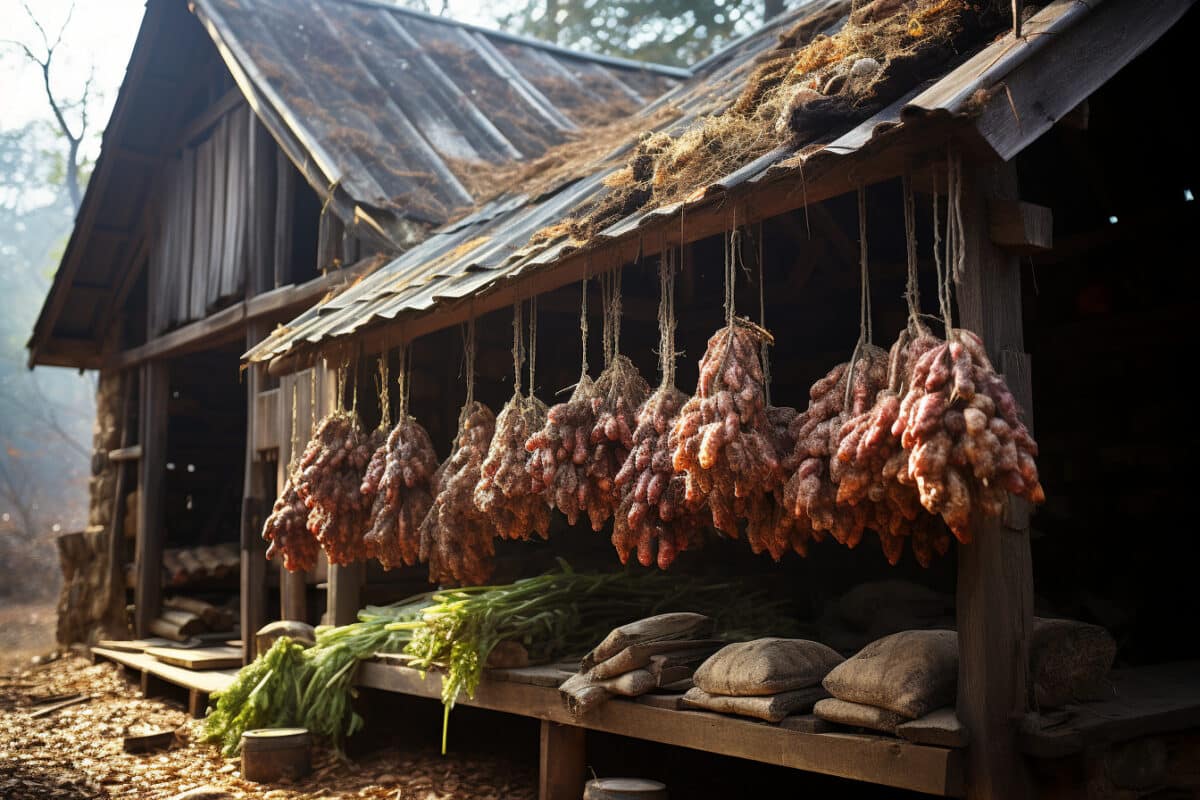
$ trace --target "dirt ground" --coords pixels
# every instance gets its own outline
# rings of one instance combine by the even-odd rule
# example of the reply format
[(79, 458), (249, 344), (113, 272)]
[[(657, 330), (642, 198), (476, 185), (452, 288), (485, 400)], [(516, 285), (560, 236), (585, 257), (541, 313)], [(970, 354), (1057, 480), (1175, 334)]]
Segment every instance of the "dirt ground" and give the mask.
[(53, 602), (31, 603), (14, 603), (6, 599), (0, 601), (0, 673), (6, 673), (14, 669), (28, 665), (31, 658), (51, 652), (56, 648), (55, 637), (56, 609)]
[[(159, 800), (202, 786), (228, 792), (228, 797), (291, 800), (298, 798), (386, 798), (390, 800), (519, 800), (536, 795), (536, 775), (532, 764), (518, 764), (499, 758), (388, 749), (347, 764), (329, 752), (314, 755), (314, 773), (295, 785), (262, 786), (240, 779), (240, 760), (223, 758), (215, 746), (199, 742), (200, 722), (191, 719), (180, 705), (167, 701), (142, 699), (114, 664), (91, 665), (86, 659), (71, 655), (41, 666), (27, 666), (0, 675), (0, 797), (10, 800), (91, 800), (95, 798), (141, 798)], [(168, 750), (138, 755), (123, 752), (123, 735), (173, 729), (175, 741)], [(78, 694), (92, 698), (36, 719), (30, 715), (50, 705), (49, 699)]]

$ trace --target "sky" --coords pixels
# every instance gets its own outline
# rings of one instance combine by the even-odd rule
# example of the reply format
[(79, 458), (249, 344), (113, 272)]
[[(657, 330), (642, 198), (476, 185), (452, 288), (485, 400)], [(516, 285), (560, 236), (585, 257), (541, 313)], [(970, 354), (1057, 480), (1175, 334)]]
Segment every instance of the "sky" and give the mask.
[[(101, 101), (92, 113), (95, 121), (93, 133), (99, 134), (109, 115), (124, 73), (144, 10), (144, 0), (78, 0), (53, 64), (52, 85), (63, 97), (78, 97), (93, 67)], [(0, 128), (20, 127), (34, 119), (49, 119), (49, 112), (39, 68), (27, 62), (18, 49), (10, 44), (2, 44), (0, 53)], [(0, 40), (15, 40), (30, 46), (38, 55), (42, 54), (40, 36), (28, 17), (20, 0), (0, 0)], [(28, 0), (28, 5), (53, 41), (72, 6), (72, 0)], [(89, 143), (89, 156), (95, 157), (99, 139), (97, 135)]]

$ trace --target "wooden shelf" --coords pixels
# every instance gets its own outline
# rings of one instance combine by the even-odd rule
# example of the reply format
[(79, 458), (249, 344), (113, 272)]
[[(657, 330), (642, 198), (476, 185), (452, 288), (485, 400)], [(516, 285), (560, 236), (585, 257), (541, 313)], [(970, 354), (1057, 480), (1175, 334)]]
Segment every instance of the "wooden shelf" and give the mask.
[(1018, 741), (1023, 752), (1036, 758), (1059, 758), (1081, 753), (1090, 748), (1152, 735), (1200, 727), (1200, 661), (1168, 663), (1136, 668), (1114, 670), (1111, 678), (1112, 697), (1105, 700), (1069, 706), (1063, 711), (1042, 715), (1030, 715), (1032, 724), (1024, 726)]
[[(891, 737), (840, 733), (804, 733), (769, 724), (705, 712), (666, 709), (615, 698), (581, 719), (572, 718), (562, 705), (556, 688), (524, 682), (502, 681), (485, 675), (473, 699), (462, 697), (458, 702), (463, 705), (531, 717), (551, 723), (595, 730), (687, 748), (941, 796), (960, 797), (964, 795), (963, 751), (914, 744)], [(433, 672), (423, 679), (418, 670), (392, 663), (376, 661), (361, 664), (356, 681), (359, 686), (440, 700), (441, 677)]]

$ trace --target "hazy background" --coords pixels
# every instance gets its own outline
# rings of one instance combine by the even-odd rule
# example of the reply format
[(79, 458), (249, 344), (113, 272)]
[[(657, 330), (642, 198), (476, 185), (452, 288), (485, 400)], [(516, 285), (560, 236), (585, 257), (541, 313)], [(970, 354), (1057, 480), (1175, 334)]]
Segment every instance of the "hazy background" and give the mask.
[[(86, 525), (95, 375), (53, 367), (28, 371), (26, 344), (72, 227), (77, 199), (69, 192), (72, 160), (80, 192), (86, 183), (144, 11), (144, 0), (0, 0), (0, 477), (0, 605), (51, 599), (58, 590), (58, 567), (53, 541), (57, 533), (81, 529)], [(577, 49), (687, 65), (783, 9), (783, 0), (503, 0), (486, 4), (453, 0), (413, 0), (403, 4), (429, 12), (538, 37)], [(52, 111), (42, 67), (50, 46), (49, 90), (61, 113), (61, 121)], [(71, 159), (71, 139), (77, 140), (75, 158)]]

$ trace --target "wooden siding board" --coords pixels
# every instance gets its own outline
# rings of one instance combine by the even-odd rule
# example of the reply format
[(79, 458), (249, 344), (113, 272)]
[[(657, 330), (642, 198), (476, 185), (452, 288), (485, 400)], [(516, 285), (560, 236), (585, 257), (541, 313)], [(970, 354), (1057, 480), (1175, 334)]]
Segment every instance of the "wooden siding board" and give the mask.
[[(210, 232), (208, 244), (208, 258), (204, 268), (205, 278), (205, 305), (202, 315), (218, 306), (221, 296), (225, 242), (227, 234), (225, 209), (230, 150), (229, 145), (229, 119), (227, 115), (220, 119), (208, 140), (204, 144), (208, 153), (208, 165), (210, 184), (210, 203), (207, 210), (210, 221)], [(199, 209), (203, 214), (206, 209)]]

